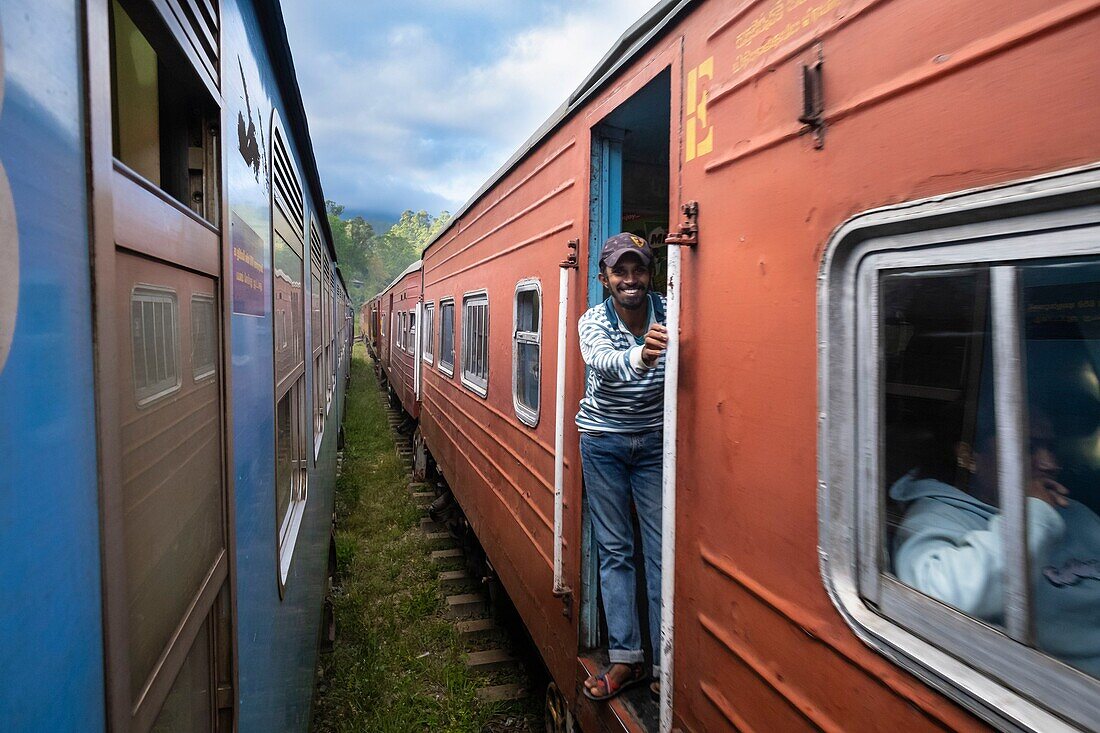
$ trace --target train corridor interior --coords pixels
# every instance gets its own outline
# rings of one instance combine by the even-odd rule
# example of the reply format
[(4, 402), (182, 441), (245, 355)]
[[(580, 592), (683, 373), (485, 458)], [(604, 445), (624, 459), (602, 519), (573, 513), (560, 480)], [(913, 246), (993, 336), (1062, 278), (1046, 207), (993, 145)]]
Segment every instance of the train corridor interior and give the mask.
[[(664, 243), (669, 227), (671, 80), (670, 70), (666, 69), (612, 112), (593, 131), (591, 234), (589, 272), (589, 307), (600, 302), (610, 294), (597, 280), (599, 254), (603, 240), (622, 230), (643, 237), (650, 243), (655, 255), (651, 286), (654, 291), (664, 294), (666, 289), (667, 248)], [(608, 634), (602, 603), (598, 595), (598, 561), (586, 505), (583, 531), (581, 611), (581, 657), (590, 674), (608, 666), (607, 647)], [(648, 731), (658, 728), (658, 703), (647, 684), (626, 691), (621, 697), (622, 706)], [(635, 544), (636, 592), (642, 639), (649, 639), (648, 607), (640, 539)], [(647, 669), (651, 664), (652, 652), (645, 641)], [(640, 538), (636, 513), (634, 517), (634, 537)]]

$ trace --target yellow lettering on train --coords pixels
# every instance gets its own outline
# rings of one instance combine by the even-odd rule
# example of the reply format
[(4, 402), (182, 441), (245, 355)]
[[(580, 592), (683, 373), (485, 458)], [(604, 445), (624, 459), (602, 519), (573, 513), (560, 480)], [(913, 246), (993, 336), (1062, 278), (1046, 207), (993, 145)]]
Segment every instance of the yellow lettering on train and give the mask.
[(685, 160), (690, 161), (712, 152), (714, 144), (714, 131), (707, 118), (707, 105), (709, 97), (709, 89), (698, 90), (700, 79), (713, 80), (714, 70), (714, 57), (709, 57), (696, 67), (688, 71), (685, 112)]

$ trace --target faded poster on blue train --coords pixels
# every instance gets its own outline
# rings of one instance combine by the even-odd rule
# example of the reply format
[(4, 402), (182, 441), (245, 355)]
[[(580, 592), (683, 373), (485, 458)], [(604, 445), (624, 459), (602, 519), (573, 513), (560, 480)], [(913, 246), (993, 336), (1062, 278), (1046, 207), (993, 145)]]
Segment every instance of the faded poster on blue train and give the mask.
[(260, 235), (238, 215), (233, 212), (231, 224), (232, 264), (232, 293), (233, 313), (246, 315), (263, 316), (268, 298), (266, 285), (267, 281), (264, 265), (264, 244)]

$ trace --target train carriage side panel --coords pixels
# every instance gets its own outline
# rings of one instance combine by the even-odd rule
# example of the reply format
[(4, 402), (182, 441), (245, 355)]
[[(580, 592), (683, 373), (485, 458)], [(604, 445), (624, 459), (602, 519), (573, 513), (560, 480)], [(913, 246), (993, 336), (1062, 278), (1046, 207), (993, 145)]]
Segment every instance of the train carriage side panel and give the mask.
[[(556, 680), (566, 690), (571, 690), (576, 664), (577, 601), (553, 596), (554, 368), (557, 340), (558, 264), (567, 253), (567, 240), (581, 237), (588, 198), (585, 173), (589, 146), (586, 133), (572, 127), (551, 138), (450, 226), (424, 253), (424, 303), (434, 306), (433, 336), (434, 363), (423, 367), (421, 424), (425, 439)], [(513, 363), (517, 285), (530, 283), (540, 295), (539, 415), (521, 420), (514, 405)], [(567, 526), (579, 527), (579, 480), (575, 451), (570, 451), (566, 479)], [(567, 573), (575, 573), (579, 547), (568, 532), (565, 549)], [(453, 366), (448, 370), (442, 330), (452, 322)], [(464, 332), (473, 335), (488, 329), (488, 342), (479, 344), (475, 335), (464, 348)], [(565, 429), (575, 445), (576, 432), (569, 413)], [(570, 363), (571, 380), (584, 374), (575, 361)], [(573, 303), (581, 297), (574, 277)], [(487, 358), (487, 374), (477, 374)], [(478, 380), (487, 377), (483, 395)], [(571, 318), (580, 313), (574, 305)]]
[(397, 395), (403, 410), (414, 419), (419, 419), (420, 403), (415, 390), (415, 371), (418, 366), (416, 362), (418, 336), (420, 331), (420, 324), (416, 322), (418, 312), (417, 305), (421, 296), (422, 272), (418, 262), (416, 268), (406, 272), (393, 286), (394, 309), (397, 314), (397, 325), (389, 365), (389, 376), (391, 386)]
[[(331, 404), (325, 410), (323, 440), (315, 447), (315, 380), (320, 379), (313, 353), (308, 290), (311, 282), (310, 221), (324, 233), (324, 208), (310, 183), (303, 150), (309, 150), (310, 140), (297, 137), (295, 119), (301, 108), (289, 106), (285, 85), (293, 84), (293, 69), (273, 69), (268, 44), (286, 43), (277, 7), (227, 1), (222, 8), (227, 63), (224, 76), (227, 129), (235, 131), (226, 156), (231, 244), (262, 264), (262, 273), (246, 272), (262, 283), (262, 293), (235, 280), (232, 301), (233, 392), (232, 397), (236, 517), (237, 611), (239, 655), (239, 727), (241, 731), (306, 730), (309, 718), (329, 547), (334, 488), (336, 442), (342, 410), (343, 380), (338, 380)], [(292, 222), (302, 233), (300, 270), (291, 277), (273, 258), (272, 231), (273, 122), (278, 118), (287, 154), (278, 164), (284, 172), (288, 159), (301, 188), (301, 220)], [(301, 311), (301, 366), (292, 379), (301, 381), (281, 398), (291, 406), (278, 417), (273, 363), (276, 333), (286, 342), (296, 329), (281, 320), (276, 328), (273, 297), (282, 313), (294, 317), (294, 309)], [(276, 496), (277, 457), (283, 456), (292, 475), (306, 474), (304, 485), (294, 484), (289, 497)], [(292, 447), (290, 454), (275, 453), (280, 440)], [(276, 419), (291, 433), (276, 435)], [(322, 246), (331, 258), (331, 245), (326, 238)]]
[(93, 362), (82, 48), (82, 10), (77, 4), (18, 0), (0, 5), (0, 264), (0, 452), (0, 489), (5, 507), (0, 542), (0, 581), (5, 589), (0, 604), (0, 708), (7, 728), (24, 731), (103, 730), (105, 725), (99, 513)]
[[(1072, 23), (1069, 4), (1052, 11), (1049, 3), (923, 3), (906, 1), (876, 7), (871, 2), (830, 2), (822, 15), (786, 8), (782, 27), (805, 16), (811, 29), (771, 47), (751, 25), (766, 8), (728, 24), (735, 12), (709, 2), (685, 22), (685, 68), (714, 70), (697, 90), (710, 89), (705, 121), (685, 113), (684, 125), (695, 125), (699, 141), (712, 134), (713, 150), (684, 150), (683, 197), (699, 201), (700, 245), (684, 252), (680, 412), (676, 626), (676, 713), (688, 730), (732, 730), (740, 727), (798, 729), (974, 729), (980, 721), (858, 641), (825, 593), (818, 564), (816, 435), (818, 418), (816, 300), (821, 257), (831, 233), (854, 214), (877, 207), (1100, 161), (1100, 143), (1087, 131), (1097, 112), (1096, 50), (1089, 43), (1100, 27), (1095, 8)], [(801, 65), (823, 59), (826, 126), (820, 149), (802, 121)]]

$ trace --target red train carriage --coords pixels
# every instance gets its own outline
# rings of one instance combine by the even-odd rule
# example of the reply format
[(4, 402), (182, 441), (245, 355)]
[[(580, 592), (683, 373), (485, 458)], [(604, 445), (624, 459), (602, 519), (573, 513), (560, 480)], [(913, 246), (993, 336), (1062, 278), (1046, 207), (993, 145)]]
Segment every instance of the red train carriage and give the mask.
[[(1036, 579), (1029, 584), (1025, 510), (1029, 424), (1045, 410), (1071, 495), (1096, 511), (1100, 462), (1094, 448), (1100, 401), (1092, 324), (1099, 286), (1089, 258), (1099, 254), (1100, 140), (1092, 131), (1100, 108), (1100, 2), (1035, 0), (1010, 3), (898, 0), (663, 1), (628, 32), (563, 106), (463, 208), (423, 252), (422, 316), (415, 317), (421, 272), (412, 269), (381, 294), (380, 357), (408, 412), (416, 409), (414, 363), (422, 376), (420, 425), (426, 443), (543, 655), (555, 684), (547, 696), (555, 726), (575, 714), (585, 730), (778, 730), (1085, 729), (1100, 721), (1100, 690), (1090, 661), (1059, 651)], [(573, 416), (585, 385), (574, 325), (585, 308), (604, 299), (595, 274), (600, 243), (620, 229), (640, 234), (660, 249), (656, 285), (667, 290), (672, 341), (667, 358), (664, 644), (669, 658), (659, 708), (644, 691), (595, 706), (578, 694), (580, 682), (600, 664), (603, 636)], [(937, 446), (977, 443), (983, 433), (1001, 444), (997, 555), (1004, 601), (991, 616), (906, 580), (899, 553), (913, 510), (893, 489), (916, 468), (930, 469)]]
[(380, 362), (391, 392), (396, 398), (405, 412), (414, 420), (419, 418), (419, 385), (420, 373), (416, 366), (419, 361), (418, 323), (420, 319), (420, 299), (422, 287), (421, 262), (412, 262), (377, 298), (382, 304), (379, 317), (386, 335), (381, 336)]

